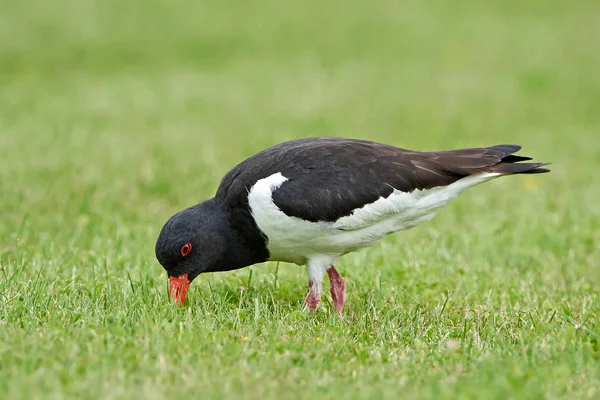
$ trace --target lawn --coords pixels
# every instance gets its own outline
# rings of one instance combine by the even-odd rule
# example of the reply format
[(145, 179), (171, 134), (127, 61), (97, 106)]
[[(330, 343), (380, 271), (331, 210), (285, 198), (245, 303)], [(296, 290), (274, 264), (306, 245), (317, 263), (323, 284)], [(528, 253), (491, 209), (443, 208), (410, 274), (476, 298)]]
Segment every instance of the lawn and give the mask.
[[(389, 1), (184, 1), (2, 0), (0, 14), (0, 398), (5, 399), (242, 399), (427, 399), (591, 399), (600, 397), (600, 181), (600, 4), (597, 0)], [(312, 316), (301, 312), (307, 281), (303, 266), (270, 263), (232, 272), (201, 276), (192, 286), (183, 308), (168, 303), (166, 274), (154, 258), (154, 244), (161, 226), (172, 213), (212, 196), (222, 176), (239, 161), (282, 140), (319, 135), (365, 138), (413, 149), (428, 150), (515, 143), (524, 146), (523, 154), (552, 163), (550, 175), (505, 177), (469, 190), (426, 225), (390, 236), (372, 248), (343, 257), (337, 266), (348, 284), (348, 302), (343, 316), (336, 316), (327, 298)]]

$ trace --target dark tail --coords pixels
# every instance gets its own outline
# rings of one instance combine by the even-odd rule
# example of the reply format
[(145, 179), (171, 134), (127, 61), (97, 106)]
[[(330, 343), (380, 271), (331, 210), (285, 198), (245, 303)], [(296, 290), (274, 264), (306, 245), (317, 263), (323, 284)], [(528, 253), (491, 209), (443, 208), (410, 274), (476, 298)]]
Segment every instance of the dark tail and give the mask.
[(501, 159), (498, 163), (489, 167), (489, 171), (504, 174), (537, 174), (550, 172), (550, 170), (543, 167), (549, 164), (547, 163), (526, 163), (522, 162), (531, 160), (531, 157), (513, 155), (521, 149), (521, 146), (517, 145), (498, 145), (487, 148), (488, 154), (496, 156)]

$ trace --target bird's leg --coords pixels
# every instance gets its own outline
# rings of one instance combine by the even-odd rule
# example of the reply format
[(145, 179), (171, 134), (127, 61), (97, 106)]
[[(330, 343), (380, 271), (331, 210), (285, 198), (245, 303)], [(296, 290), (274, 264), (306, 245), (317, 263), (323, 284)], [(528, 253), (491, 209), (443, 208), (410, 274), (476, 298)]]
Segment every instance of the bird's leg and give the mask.
[(305, 309), (308, 308), (310, 313), (314, 311), (321, 300), (322, 287), (322, 283), (326, 267), (323, 267), (323, 265), (328, 265), (322, 263), (317, 260), (313, 261), (309, 260), (307, 267), (307, 271), (309, 280), (308, 285), (308, 294), (305, 301), (304, 305)]
[(343, 278), (332, 264), (327, 272), (329, 277), (330, 283), (330, 290), (332, 297), (333, 304), (336, 311), (341, 314), (346, 298), (346, 286), (345, 282)]
[(304, 308), (309, 310), (309, 313), (312, 313), (320, 302), (321, 300), (321, 291), (319, 285), (314, 281), (310, 280), (308, 283), (308, 294), (304, 304)]

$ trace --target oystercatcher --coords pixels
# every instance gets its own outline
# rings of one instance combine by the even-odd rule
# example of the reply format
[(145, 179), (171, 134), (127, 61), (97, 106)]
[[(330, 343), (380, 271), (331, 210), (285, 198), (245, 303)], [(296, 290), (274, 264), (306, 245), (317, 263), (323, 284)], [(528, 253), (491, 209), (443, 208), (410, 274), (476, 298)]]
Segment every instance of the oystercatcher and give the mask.
[(328, 274), (333, 303), (336, 311), (341, 313), (346, 299), (345, 282), (334, 266), (335, 259), (343, 255), (371, 245), (388, 234), (414, 227), (429, 220), (442, 208), (466, 189), (503, 175), (545, 173), (544, 163), (522, 163), (532, 158), (514, 155), (521, 147), (517, 145), (498, 145), (490, 147), (428, 152), (413, 151), (370, 141), (331, 137), (319, 137), (288, 141), (266, 149), (240, 163), (224, 176), (214, 197), (177, 213), (166, 222), (157, 239), (155, 250), (157, 259), (169, 274), (171, 299), (183, 305), (190, 283), (201, 273), (233, 270), (271, 260), (306, 265), (309, 283), (305, 306), (312, 312), (320, 302), (324, 275)]

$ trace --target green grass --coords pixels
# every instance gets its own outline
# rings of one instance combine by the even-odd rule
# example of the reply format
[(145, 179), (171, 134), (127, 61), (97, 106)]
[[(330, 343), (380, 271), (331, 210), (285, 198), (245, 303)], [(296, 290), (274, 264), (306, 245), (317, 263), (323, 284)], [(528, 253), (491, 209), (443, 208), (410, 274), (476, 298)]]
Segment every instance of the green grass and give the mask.
[[(600, 202), (600, 53), (598, 49), (600, 6), (597, 1), (374, 1), (292, 2), (59, 0), (54, 2), (2, 0), (0, 20), (0, 399), (310, 398), (565, 399), (600, 397)], [(153, 246), (160, 227), (173, 212), (212, 196), (223, 174), (244, 158), (281, 140), (318, 135), (366, 138), (415, 149), (442, 149), (516, 142), (524, 146), (523, 154), (553, 163), (551, 174), (495, 180), (465, 193), (428, 224), (389, 237), (373, 248), (343, 257), (337, 266), (348, 282), (348, 305), (342, 318), (333, 314), (328, 299), (310, 316), (300, 312), (307, 281), (303, 267), (271, 263), (229, 273), (203, 276), (193, 284), (184, 308), (168, 304), (166, 274), (154, 259)]]

